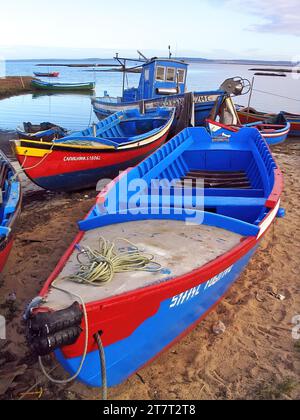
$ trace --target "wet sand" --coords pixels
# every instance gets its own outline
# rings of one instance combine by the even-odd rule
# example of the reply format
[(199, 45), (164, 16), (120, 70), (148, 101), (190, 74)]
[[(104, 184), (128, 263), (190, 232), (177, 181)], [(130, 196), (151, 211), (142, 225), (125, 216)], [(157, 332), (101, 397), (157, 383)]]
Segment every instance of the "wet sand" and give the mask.
[[(233, 286), (224, 300), (196, 329), (174, 347), (120, 386), (109, 391), (109, 399), (149, 399), (153, 400), (168, 399), (176, 400), (201, 399), (300, 399), (299, 375), (300, 371), (300, 345), (292, 337), (292, 320), (300, 311), (300, 271), (299, 264), (300, 246), (299, 242), (300, 228), (299, 202), (300, 196), (300, 139), (290, 141), (273, 149), (275, 157), (285, 175), (285, 191), (282, 202), (287, 212), (286, 218), (278, 220), (275, 226), (263, 241), (259, 250), (245, 272)], [(9, 390), (0, 398), (17, 399), (37, 381), (43, 380), (33, 391), (42, 390), (41, 399), (100, 399), (100, 391), (75, 383), (65, 387), (53, 385), (44, 380), (35, 360), (28, 351), (24, 337), (24, 328), (21, 324), (21, 315), (26, 303), (36, 295), (77, 232), (76, 222), (83, 218), (94, 202), (96, 192), (92, 191), (73, 194), (51, 194), (34, 187), (26, 181), (23, 209), (18, 226), (14, 247), (0, 282), (0, 313), (9, 316), (8, 342), (0, 341), (0, 379), (4, 370), (13, 371), (21, 367), (20, 373)], [(226, 332), (216, 337), (211, 328), (220, 320), (226, 325)], [(12, 292), (16, 292), (16, 301), (6, 303), (7, 298)], [(64, 371), (59, 367), (54, 373), (59, 377), (64, 376)], [(29, 394), (24, 399), (38, 399), (38, 394)], [(280, 301), (275, 294), (283, 295), (286, 300)]]

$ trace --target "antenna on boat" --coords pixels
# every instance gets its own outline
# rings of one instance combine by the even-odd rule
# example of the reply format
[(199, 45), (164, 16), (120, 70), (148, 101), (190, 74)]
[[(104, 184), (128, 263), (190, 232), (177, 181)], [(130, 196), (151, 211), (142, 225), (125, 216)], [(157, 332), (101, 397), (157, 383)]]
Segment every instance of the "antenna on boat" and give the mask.
[(93, 136), (96, 137), (97, 137), (97, 126), (94, 121), (93, 126)]
[(247, 118), (246, 122), (248, 123), (249, 121), (250, 111), (250, 107), (253, 93), (255, 80), (255, 76), (253, 76), (252, 80), (250, 93), (248, 102), (247, 111)]
[(169, 44), (168, 48), (169, 52), (169, 59), (173, 58), (172, 57), (171, 47)]

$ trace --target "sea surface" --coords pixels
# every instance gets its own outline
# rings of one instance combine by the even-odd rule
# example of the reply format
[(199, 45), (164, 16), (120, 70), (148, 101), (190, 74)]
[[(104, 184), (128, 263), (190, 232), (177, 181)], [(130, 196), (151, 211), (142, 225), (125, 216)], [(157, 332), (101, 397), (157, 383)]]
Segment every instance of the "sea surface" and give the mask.
[[(97, 121), (91, 107), (91, 94), (67, 94), (39, 93), (22, 95), (0, 100), (0, 130), (13, 130), (24, 121), (29, 121), (33, 123), (48, 121), (58, 124), (70, 130), (80, 130)], [(282, 110), (294, 113), (300, 113), (300, 75), (288, 74), (287, 77), (255, 77), (254, 86), (254, 91), (251, 101), (251, 106), (259, 110), (267, 112), (278, 112)], [(111, 96), (120, 96), (122, 92), (122, 82), (123, 74), (118, 72), (102, 72), (81, 68), (55, 67), (38, 67), (39, 61), (7, 61), (6, 66), (6, 75), (12, 76), (25, 75), (32, 76), (34, 71), (46, 72), (51, 71), (60, 71), (60, 77), (56, 80), (60, 82), (77, 82), (96, 81), (96, 96), (103, 96), (105, 90)], [(226, 64), (194, 63), (189, 65), (188, 78), (188, 89), (198, 91), (213, 90), (218, 89), (224, 80), (230, 77), (239, 76), (252, 80), (254, 72), (248, 70), (252, 67), (259, 68), (259, 66)], [(128, 74), (126, 80), (126, 87), (138, 86), (140, 74)], [(235, 97), (236, 104), (248, 105), (249, 95)], [(78, 61), (66, 60), (51, 60), (47, 63), (78, 63)], [(108, 67), (115, 62), (109, 60), (92, 60), (93, 63), (106, 63)], [(88, 60), (83, 60), (79, 63), (92, 63)]]

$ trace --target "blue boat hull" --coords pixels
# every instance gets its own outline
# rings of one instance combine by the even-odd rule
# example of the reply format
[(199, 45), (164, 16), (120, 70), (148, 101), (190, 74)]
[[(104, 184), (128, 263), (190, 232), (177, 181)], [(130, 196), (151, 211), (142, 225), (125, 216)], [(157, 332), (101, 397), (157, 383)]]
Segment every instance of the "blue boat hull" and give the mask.
[[(242, 272), (256, 250), (252, 250), (228, 270), (221, 279), (211, 286), (211, 280), (195, 288), (195, 297), (181, 304), (178, 298), (169, 299), (163, 302), (157, 314), (146, 321), (128, 338), (105, 348), (108, 382), (109, 387), (119, 385), (176, 341), (190, 329), (198, 324), (222, 298)], [(88, 354), (84, 366), (78, 379), (88, 386), (101, 387), (101, 370), (98, 350)], [(72, 376), (77, 370), (82, 358), (66, 359), (59, 350), (56, 354), (59, 361)]]
[[(195, 122), (196, 126), (201, 126), (205, 124), (205, 120), (209, 118), (218, 98), (222, 97), (226, 94), (222, 91), (212, 91), (208, 92), (194, 92), (195, 108)], [(112, 114), (121, 110), (125, 110), (137, 108), (141, 107), (141, 102), (120, 102), (112, 103), (96, 99), (92, 100), (94, 111), (99, 120), (101, 120)], [(185, 95), (181, 94), (167, 97), (163, 97), (159, 99), (144, 100), (145, 109), (149, 109), (157, 107), (175, 107), (183, 104)]]

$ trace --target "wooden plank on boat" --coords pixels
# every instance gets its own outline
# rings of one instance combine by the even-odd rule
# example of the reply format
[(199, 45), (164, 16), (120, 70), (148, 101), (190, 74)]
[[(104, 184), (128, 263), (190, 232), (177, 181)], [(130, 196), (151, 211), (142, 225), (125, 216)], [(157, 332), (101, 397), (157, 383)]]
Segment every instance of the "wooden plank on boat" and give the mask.
[(247, 177), (246, 173), (243, 171), (227, 172), (229, 171), (188, 171), (187, 176), (198, 178), (206, 177), (205, 178), (213, 177), (214, 178), (227, 176), (225, 177), (229, 178), (238, 178), (242, 176)]
[[(227, 181), (221, 180), (205, 180), (204, 183), (204, 188), (227, 188), (231, 189), (235, 188), (242, 189), (246, 189), (251, 188), (251, 184), (249, 181), (245, 180), (231, 180)], [(194, 179), (190, 179), (188, 180), (182, 180), (175, 184), (176, 187), (197, 187), (199, 180)]]

